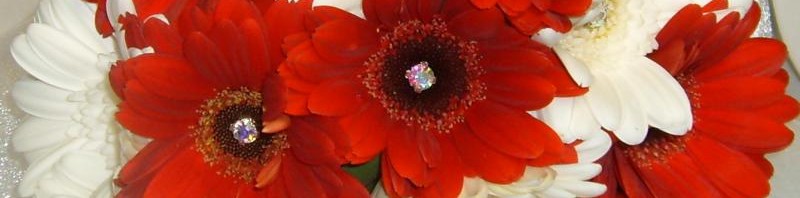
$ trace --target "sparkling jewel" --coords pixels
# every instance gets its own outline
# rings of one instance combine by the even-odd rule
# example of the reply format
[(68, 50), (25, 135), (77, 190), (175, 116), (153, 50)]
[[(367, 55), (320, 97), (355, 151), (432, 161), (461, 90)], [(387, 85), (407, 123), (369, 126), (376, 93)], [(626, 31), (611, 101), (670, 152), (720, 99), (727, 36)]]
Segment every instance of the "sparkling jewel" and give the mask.
[(406, 70), (405, 78), (408, 79), (409, 85), (413, 87), (415, 92), (419, 93), (432, 87), (436, 82), (436, 78), (433, 71), (429, 66), (427, 62), (424, 61), (412, 66), (410, 70)]
[(254, 120), (251, 118), (243, 118), (238, 120), (234, 123), (230, 125), (230, 129), (233, 134), (235, 139), (239, 141), (240, 144), (246, 144), (254, 142), (258, 138), (259, 132), (256, 127)]

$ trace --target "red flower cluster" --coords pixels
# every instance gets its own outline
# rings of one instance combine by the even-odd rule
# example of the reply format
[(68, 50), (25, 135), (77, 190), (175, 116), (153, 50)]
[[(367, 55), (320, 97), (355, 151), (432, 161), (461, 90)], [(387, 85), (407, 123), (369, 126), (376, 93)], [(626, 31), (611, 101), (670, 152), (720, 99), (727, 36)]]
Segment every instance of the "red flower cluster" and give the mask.
[[(760, 12), (759, 5), (755, 4), (741, 20), (739, 13), (734, 12), (717, 21), (715, 16), (696, 5), (687, 6), (674, 17), (659, 34), (657, 38), (661, 48), (648, 55), (676, 77), (690, 97), (694, 118), (694, 127), (684, 136), (674, 136), (652, 129), (644, 143), (632, 146), (616, 143), (605, 162), (606, 172), (598, 178), (609, 186), (608, 197), (624, 194), (630, 197), (766, 197), (769, 192), (768, 180), (772, 173), (772, 166), (763, 156), (767, 153), (774, 152), (786, 147), (793, 140), (793, 133), (783, 124), (797, 116), (799, 110), (798, 103), (784, 92), (788, 83), (788, 74), (781, 67), (787, 55), (786, 47), (778, 40), (750, 37), (759, 22)], [(705, 10), (715, 9), (706, 6)]]
[(542, 108), (558, 95), (577, 94), (581, 92), (568, 77), (550, 50), (533, 41), (506, 24), (504, 16), (498, 8), (479, 10), (465, 0), (431, 1), (364, 0), (365, 20), (340, 9), (318, 6), (310, 14), (305, 28), (287, 37), (284, 44), (288, 57), (278, 70), (289, 88), (288, 112), (297, 115), (313, 114), (341, 118), (341, 123), (352, 144), (352, 152), (345, 157), (353, 163), (366, 162), (382, 152), (382, 182), (390, 196), (453, 197), (459, 194), (464, 176), (478, 176), (494, 183), (510, 183), (520, 178), (527, 165), (547, 165), (575, 159), (547, 125), (529, 116), (526, 111)]
[(506, 14), (513, 25), (520, 31), (528, 35), (534, 34), (540, 30), (548, 27), (560, 32), (568, 32), (572, 27), (572, 23), (568, 17), (573, 17), (582, 16), (592, 4), (592, 0), (471, 0), (474, 5), (483, 9), (498, 7)]
[[(134, 133), (154, 139), (121, 172), (117, 183), (123, 187), (120, 196), (181, 195), (289, 195), (293, 197), (350, 196), (365, 195), (364, 190), (337, 167), (346, 163), (359, 164), (370, 160), (382, 153), (383, 184), (392, 196), (457, 196), (464, 176), (479, 176), (494, 183), (510, 183), (521, 177), (527, 164), (541, 166), (575, 160), (574, 151), (564, 145), (548, 126), (528, 115), (527, 111), (542, 108), (556, 96), (576, 95), (586, 91), (574, 85), (551, 51), (508, 26), (500, 9), (477, 10), (467, 1), (418, 1), (368, 0), (364, 2), (365, 20), (333, 7), (318, 7), (312, 11), (307, 1), (296, 4), (284, 2), (255, 4), (244, 0), (230, 1), (179, 1), (150, 4), (141, 2), (146, 18), (128, 14), (121, 19), (128, 47), (145, 48), (152, 47), (155, 52), (119, 62), (111, 73), (112, 85), (122, 100), (118, 120)], [(167, 12), (161, 17), (148, 17), (157, 10)], [(104, 21), (100, 21), (101, 32), (109, 34)]]
[(139, 135), (154, 139), (122, 168), (116, 183), (122, 188), (118, 197), (362, 197), (368, 194), (359, 182), (339, 168), (345, 161), (341, 157), (348, 140), (343, 139), (337, 123), (331, 119), (314, 116), (295, 117), (284, 114), (286, 89), (276, 70), (278, 66), (270, 61), (271, 54), (279, 54), (269, 50), (270, 31), (258, 6), (246, 0), (227, 0), (214, 2), (169, 4), (170, 9), (182, 10), (179, 15), (167, 16), (169, 22), (154, 18), (143, 20), (131, 15), (124, 18), (127, 42), (131, 46), (151, 46), (155, 52), (119, 62), (110, 73), (112, 85), (122, 100), (117, 118), (122, 125)]

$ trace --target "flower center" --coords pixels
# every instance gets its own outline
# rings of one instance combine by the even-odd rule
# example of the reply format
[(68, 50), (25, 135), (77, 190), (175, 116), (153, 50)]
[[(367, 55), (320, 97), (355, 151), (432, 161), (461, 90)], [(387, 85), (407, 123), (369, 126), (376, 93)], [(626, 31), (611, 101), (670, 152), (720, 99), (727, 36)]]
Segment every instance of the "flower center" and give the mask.
[(644, 141), (640, 144), (631, 146), (622, 144), (624, 154), (631, 160), (631, 162), (639, 167), (648, 167), (654, 163), (666, 163), (667, 161), (673, 154), (683, 152), (685, 149), (685, 144), (687, 139), (692, 137), (691, 133), (683, 136), (675, 136), (659, 130), (655, 128), (650, 128), (648, 135)]
[(277, 155), (287, 146), (285, 133), (261, 133), (262, 125), (262, 114), (264, 110), (261, 104), (262, 98), (261, 93), (252, 91), (246, 88), (238, 89), (229, 89), (219, 92), (215, 98), (206, 101), (199, 111), (200, 117), (197, 126), (193, 126), (197, 149), (204, 155), (204, 159), (210, 166), (220, 166), (222, 170), (220, 174), (226, 176), (237, 177), (248, 182), (252, 182), (258, 172), (268, 160)]
[(246, 117), (241, 119), (240, 119), (230, 125), (230, 130), (233, 134), (234, 138), (239, 141), (240, 144), (246, 144), (253, 143), (257, 139), (260, 132), (256, 128), (255, 122), (252, 118)]
[(432, 87), (436, 82), (436, 78), (431, 68), (429, 67), (427, 62), (424, 61), (412, 66), (410, 70), (406, 70), (405, 78), (407, 79), (411, 87), (413, 87), (415, 92), (419, 93)]
[(591, 17), (589, 22), (584, 25), (588, 28), (596, 30), (601, 28), (605, 26), (608, 21), (608, 17), (609, 13), (613, 8), (609, 0), (602, 0), (594, 3), (592, 7), (593, 12), (590, 12), (594, 15), (586, 17)]
[(446, 24), (442, 19), (435, 17), (432, 21), (427, 23), (417, 20), (406, 21), (401, 23), (391, 31), (383, 32), (380, 43), (380, 49), (365, 62), (366, 70), (359, 76), (372, 97), (376, 98), (384, 106), (392, 119), (403, 121), (409, 126), (424, 130), (437, 130), (441, 132), (447, 132), (456, 124), (463, 121), (463, 115), (473, 102), (484, 99), (485, 85), (477, 78), (485, 72), (478, 64), (477, 46), (475, 42), (465, 41), (449, 33)]

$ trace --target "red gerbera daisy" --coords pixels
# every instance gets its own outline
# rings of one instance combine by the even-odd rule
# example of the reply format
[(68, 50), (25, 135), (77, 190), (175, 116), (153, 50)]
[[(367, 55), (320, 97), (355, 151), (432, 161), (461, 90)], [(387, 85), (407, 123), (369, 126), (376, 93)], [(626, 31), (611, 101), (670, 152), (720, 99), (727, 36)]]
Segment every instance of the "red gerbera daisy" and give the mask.
[(360, 183), (340, 169), (347, 140), (337, 128), (338, 124), (325, 118), (288, 116), (284, 114), (286, 89), (276, 71), (276, 64), (271, 63), (267, 29), (260, 12), (252, 2), (244, 0), (227, 0), (196, 5), (192, 4), (179, 17), (192, 21), (179, 28), (158, 19), (152, 19), (142, 22), (132, 16), (125, 17), (128, 43), (152, 45), (156, 53), (142, 55), (118, 63), (111, 72), (112, 85), (123, 100), (117, 115), (119, 122), (133, 132), (154, 139), (120, 170), (117, 184), (122, 188), (118, 197), (366, 197), (367, 193)]
[(474, 5), (482, 9), (492, 8), (496, 6), (501, 8), (503, 12), (507, 15), (512, 24), (520, 31), (528, 35), (534, 34), (540, 30), (547, 27), (551, 28), (559, 32), (568, 32), (572, 27), (572, 23), (568, 18), (571, 17), (580, 16), (584, 14), (592, 4), (592, 0), (471, 0)]
[(616, 144), (606, 160), (606, 173), (599, 178), (606, 181), (610, 189), (619, 189), (608, 191), (610, 197), (615, 197), (615, 192), (632, 197), (766, 197), (769, 192), (768, 178), (772, 175), (772, 166), (764, 157), (765, 153), (774, 152), (786, 147), (793, 140), (793, 133), (783, 124), (798, 115), (798, 103), (784, 93), (788, 80), (787, 72), (780, 68), (787, 55), (786, 47), (778, 40), (759, 38), (749, 38), (759, 21), (761, 11), (756, 3), (741, 21), (738, 12), (731, 13), (717, 22), (713, 13), (704, 14), (698, 5), (687, 6), (674, 16), (657, 37), (661, 48), (649, 56), (672, 73), (683, 86), (690, 98), (694, 117), (693, 129), (683, 136), (672, 136), (654, 129), (642, 144), (631, 146)]
[(548, 126), (525, 113), (545, 106), (557, 95), (582, 93), (553, 58), (552, 52), (507, 25), (501, 12), (496, 9), (477, 10), (466, 0), (430, 1), (367, 0), (362, 4), (366, 20), (336, 8), (316, 7), (306, 21), (306, 30), (286, 38), (287, 59), (279, 70), (290, 89), (288, 112), (301, 115), (310, 113), (342, 118), (341, 123), (353, 142), (353, 151), (346, 157), (354, 163), (369, 161), (385, 148), (382, 164), (383, 184), (391, 196), (432, 196), (453, 197), (458, 194), (464, 175), (478, 176), (495, 183), (511, 183), (521, 176), (526, 165), (547, 165), (558, 161), (564, 148), (557, 136)]

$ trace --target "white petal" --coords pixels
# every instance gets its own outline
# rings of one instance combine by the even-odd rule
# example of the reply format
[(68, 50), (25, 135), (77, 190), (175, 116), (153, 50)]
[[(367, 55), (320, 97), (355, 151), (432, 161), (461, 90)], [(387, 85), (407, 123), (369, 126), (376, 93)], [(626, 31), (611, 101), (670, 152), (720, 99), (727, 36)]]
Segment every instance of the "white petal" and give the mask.
[(82, 89), (83, 85), (81, 79), (77, 77), (69, 75), (50, 67), (49, 64), (45, 63), (32, 49), (27, 41), (27, 35), (20, 35), (14, 39), (12, 46), (11, 53), (13, 57), (22, 68), (35, 77), (51, 85), (73, 91)]
[(555, 98), (551, 104), (537, 112), (539, 115), (539, 119), (547, 124), (557, 133), (558, 133), (564, 143), (571, 143), (575, 141), (578, 137), (577, 132), (570, 130), (570, 126), (573, 119), (574, 98)]
[(477, 178), (465, 177), (463, 186), (461, 192), (459, 196), (461, 198), (483, 198), (487, 197), (489, 192), (488, 193), (487, 185), (485, 181), (479, 178)]
[(595, 197), (603, 194), (606, 190), (606, 186), (598, 183), (582, 181), (572, 180), (566, 181), (560, 181), (555, 183), (552, 189), (562, 189), (567, 192), (568, 192), (576, 197)]
[(619, 93), (619, 97), (622, 110), (621, 113), (622, 117), (621, 118), (619, 127), (611, 131), (621, 140), (621, 141), (631, 145), (639, 144), (644, 140), (647, 134), (648, 128), (647, 111), (646, 106), (648, 106), (638, 92), (644, 89), (649, 89), (648, 84), (639, 82), (642, 77), (632, 72), (623, 72), (632, 75), (617, 76), (616, 80), (614, 84)]
[(57, 17), (52, 9), (52, 0), (42, 0), (37, 10), (37, 14), (35, 20), (36, 22), (41, 23), (50, 24), (57, 27), (61, 25), (57, 21)]
[(27, 119), (17, 128), (12, 137), (13, 146), (15, 151), (24, 153), (30, 151), (59, 145), (68, 138), (65, 131), (69, 128), (72, 122), (68, 121), (56, 121), (33, 117)]
[(13, 99), (22, 110), (30, 114), (38, 117), (56, 120), (67, 120), (71, 119), (71, 116), (78, 111), (78, 105), (67, 101), (67, 98), (70, 92), (51, 87), (40, 82), (32, 81), (18, 81), (11, 90)]
[(622, 118), (621, 114), (622, 108), (620, 99), (616, 89), (607, 75), (607, 74), (600, 73), (600, 74), (595, 75), (595, 81), (588, 92), (585, 95), (588, 104), (593, 114), (597, 120), (603, 127), (612, 131), (618, 129)]
[(586, 164), (578, 163), (574, 164), (554, 165), (550, 167), (555, 170), (558, 175), (557, 180), (588, 180), (593, 178), (602, 172), (602, 168), (599, 164), (591, 163), (584, 163)]
[(574, 198), (575, 196), (574, 194), (570, 192), (560, 188), (550, 188), (538, 194), (542, 195), (539, 197), (554, 198)]
[[(115, 30), (121, 30), (122, 24), (117, 22), (118, 17), (127, 13), (134, 14), (132, 15), (137, 15), (136, 9), (134, 4), (132, 0), (108, 0), (106, 5), (108, 18)], [(147, 17), (146, 15), (141, 17)]]
[(39, 183), (39, 188), (43, 189), (36, 192), (36, 197), (46, 197), (69, 198), (76, 198), (85, 197), (85, 195), (89, 193), (89, 190), (81, 187), (73, 183), (70, 183), (68, 179), (64, 177), (59, 175), (60, 176), (54, 176), (42, 179)]
[(348, 12), (363, 19), (365, 19), (365, 18), (362, 7), (362, 0), (316, 0), (312, 2), (312, 7), (323, 6), (330, 6), (335, 7)]
[(96, 66), (97, 61), (97, 53), (92, 51), (82, 43), (78, 42), (72, 37), (52, 27), (39, 24), (31, 24), (28, 28), (28, 34), (27, 39), (33, 50), (37, 54), (47, 63), (52, 67), (58, 68), (63, 72), (81, 78), (100, 78), (105, 76)]
[(378, 182), (372, 192), (371, 197), (374, 198), (389, 198), (389, 197), (386, 193), (381, 182)]
[(30, 165), (24, 175), (22, 180), (19, 185), (20, 195), (25, 196), (31, 196), (36, 192), (38, 187), (37, 184), (41, 179), (42, 175), (43, 176), (51, 170), (54, 164), (58, 162), (64, 154), (80, 149), (79, 148), (88, 141), (84, 139), (76, 139), (76, 140), (56, 149), (45, 157), (39, 160), (34, 161), (30, 162)]
[(111, 170), (106, 169), (106, 157), (96, 152), (90, 151), (79, 151), (70, 153), (62, 157), (61, 162), (55, 167), (71, 181), (70, 183), (75, 183), (86, 189), (95, 189), (105, 180), (111, 176)]
[(639, 82), (632, 82), (641, 84), (636, 92), (642, 99), (644, 103), (644, 107), (648, 114), (648, 118), (651, 125), (664, 131), (674, 135), (683, 135), (691, 128), (692, 122), (691, 106), (687, 95), (684, 90), (674, 77), (673, 77), (663, 68), (654, 62), (648, 59), (643, 59), (641, 63), (636, 67), (631, 68), (630, 74), (639, 74), (631, 78)]
[(579, 86), (584, 87), (589, 87), (593, 82), (594, 78), (588, 67), (584, 63), (584, 62), (568, 53), (568, 52), (560, 47), (557, 46), (553, 48), (556, 53), (559, 57), (563, 63), (568, 72), (572, 78)]
[(575, 147), (576, 151), (578, 154), (578, 162), (585, 163), (594, 162), (606, 155), (612, 145), (612, 141), (608, 134), (598, 128), (596, 132), (591, 133), (591, 136), (585, 137), (582, 142)]
[(586, 97), (581, 96), (575, 98), (574, 102), (573, 115), (570, 126), (569, 130), (575, 132), (578, 139), (587, 139), (585, 138), (591, 136), (595, 133), (601, 133), (605, 134), (605, 132), (601, 130), (601, 126), (597, 120), (592, 113), (591, 108), (587, 101)]
[(544, 44), (550, 47), (554, 47), (562, 38), (563, 34), (556, 31), (550, 28), (546, 28), (541, 30), (534, 35), (532, 36), (532, 40), (534, 40)]
[(108, 39), (104, 39), (96, 32), (94, 20), (94, 11), (89, 8), (86, 2), (80, 1), (67, 1), (61, 0), (59, 1), (53, 1), (51, 5), (55, 14), (60, 17), (56, 19), (65, 32), (66, 33), (72, 36), (91, 49), (92, 52), (107, 52), (113, 50), (113, 43)]

